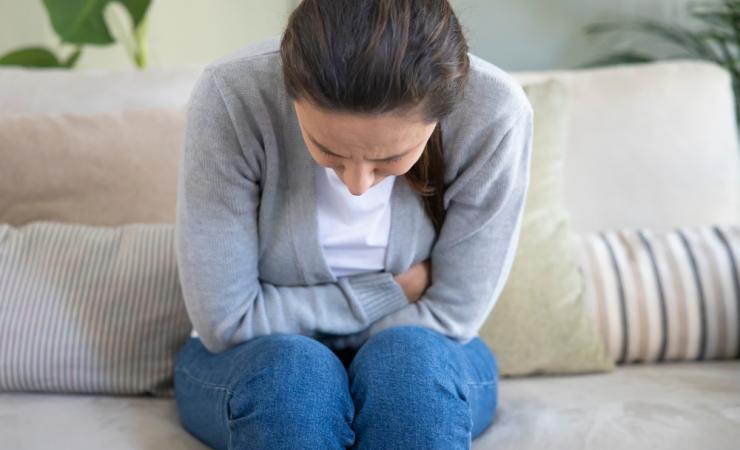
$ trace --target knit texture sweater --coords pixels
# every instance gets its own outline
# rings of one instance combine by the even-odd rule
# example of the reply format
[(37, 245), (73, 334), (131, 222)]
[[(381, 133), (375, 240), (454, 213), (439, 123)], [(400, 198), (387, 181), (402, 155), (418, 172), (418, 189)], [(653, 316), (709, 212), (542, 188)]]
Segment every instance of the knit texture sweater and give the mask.
[[(476, 336), (495, 304), (508, 278), (518, 243), (530, 174), (533, 122), (533, 110), (521, 86), (503, 70), (469, 52), (471, 70), (462, 101), (441, 121), (445, 164), (443, 204), (447, 214), (438, 235), (424, 210), (422, 197), (413, 191), (403, 175), (396, 178), (391, 194), (391, 222), (384, 270), (337, 277), (332, 273), (322, 253), (316, 208), (315, 163), (303, 141), (294, 107), (284, 88), (278, 36), (271, 36), (208, 64), (195, 84), (188, 103), (183, 149), (179, 163), (175, 234), (178, 272), (187, 313), (205, 348), (216, 354), (258, 336), (272, 334), (298, 334), (313, 337), (336, 349), (359, 346), (374, 334), (392, 326), (415, 325), (433, 329), (464, 345)], [(411, 303), (393, 276), (430, 257), (432, 281), (419, 300)]]

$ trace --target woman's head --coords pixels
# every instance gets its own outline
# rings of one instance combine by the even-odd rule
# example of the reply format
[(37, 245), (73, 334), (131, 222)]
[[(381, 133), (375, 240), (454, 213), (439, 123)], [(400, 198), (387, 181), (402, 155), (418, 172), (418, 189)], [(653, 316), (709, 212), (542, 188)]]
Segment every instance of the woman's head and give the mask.
[[(404, 175), (414, 189), (425, 197), (425, 205), (436, 226), (441, 225), (444, 164), (440, 121), (451, 112), (462, 96), (469, 70), (468, 49), (461, 27), (447, 0), (303, 0), (290, 16), (280, 46), (286, 90), (293, 101), (305, 143), (315, 161), (322, 166), (333, 168), (352, 194), (361, 195), (388, 175)], [(380, 161), (403, 153), (399, 160)]]
[(419, 160), (436, 123), (427, 123), (414, 114), (399, 115), (395, 114), (371, 115), (362, 115), (336, 112), (318, 108), (304, 101), (297, 101), (295, 107), (304, 139), (313, 158), (319, 164), (333, 169), (353, 195), (361, 195), (388, 175), (402, 176)]

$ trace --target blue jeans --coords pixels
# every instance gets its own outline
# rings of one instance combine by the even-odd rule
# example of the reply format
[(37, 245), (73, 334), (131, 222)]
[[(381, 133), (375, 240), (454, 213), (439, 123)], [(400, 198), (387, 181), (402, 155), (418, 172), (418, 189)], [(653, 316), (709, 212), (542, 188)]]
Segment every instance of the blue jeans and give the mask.
[(471, 441), (492, 424), (497, 404), (498, 365), (493, 353), (478, 336), (464, 346), (432, 329), (414, 326), (398, 326), (383, 330), (371, 337), (357, 350), (335, 351), (320, 341), (310, 337), (294, 334), (278, 334), (257, 337), (217, 354), (211, 353), (203, 346), (199, 338), (190, 337), (177, 356), (174, 377), (176, 400), (180, 421), (186, 430), (213, 449), (455, 449), (470, 449)]

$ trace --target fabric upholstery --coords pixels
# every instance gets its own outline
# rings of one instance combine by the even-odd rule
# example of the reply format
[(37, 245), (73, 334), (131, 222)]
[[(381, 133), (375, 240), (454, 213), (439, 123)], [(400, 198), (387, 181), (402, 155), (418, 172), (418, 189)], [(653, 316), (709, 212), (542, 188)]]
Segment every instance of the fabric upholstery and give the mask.
[(730, 359), (740, 356), (740, 231), (740, 225), (716, 225), (703, 227), (682, 227), (660, 232), (647, 229), (627, 229), (590, 233), (584, 236), (581, 245), (586, 301), (612, 358), (619, 364), (628, 363), (689, 360)]
[[(499, 407), (493, 423), (472, 445), (472, 450), (592, 449), (607, 450), (674, 450), (678, 448), (700, 448), (704, 450), (733, 449), (740, 440), (740, 361), (726, 362), (707, 361), (700, 363), (667, 363), (648, 365), (621, 366), (609, 373), (562, 376), (541, 376), (503, 379), (499, 381)], [(24, 394), (0, 393), (0, 448), (31, 450), (64, 449), (87, 450), (155, 450), (166, 449), (203, 450), (208, 449), (180, 425), (174, 399), (88, 395)]]
[[(573, 229), (584, 232), (632, 227), (648, 227), (655, 230), (665, 230), (677, 226), (740, 223), (740, 160), (734, 114), (734, 98), (729, 74), (720, 66), (700, 60), (673, 60), (576, 70), (520, 71), (511, 73), (522, 85), (554, 77), (570, 86), (573, 100), (569, 110), (566, 165), (565, 198)], [(203, 66), (187, 67), (134, 71), (113, 69), (89, 71), (41, 70), (0, 67), (0, 113), (89, 113), (184, 106)]]
[(174, 219), (177, 184), (177, 161), (181, 152), (185, 114), (182, 106), (131, 111), (104, 112), (93, 114), (61, 113), (18, 114), (0, 115), (0, 223), (19, 225), (38, 220), (113, 226), (128, 223), (172, 223)]
[(572, 101), (566, 113), (569, 117), (565, 173), (565, 199), (573, 229), (582, 233), (642, 226), (660, 232), (679, 226), (696, 226), (740, 223), (740, 161), (731, 77), (727, 70), (713, 63), (697, 60), (673, 60), (576, 70), (563, 70), (511, 73), (523, 84), (553, 77), (569, 85)]
[(534, 135), (530, 183), (526, 199), (520, 239), (512, 270), (499, 300), (480, 332), (481, 336), (498, 356), (500, 376), (528, 375), (539, 373), (575, 373), (614, 370), (613, 360), (606, 352), (593, 320), (589, 315), (583, 297), (583, 286), (574, 233), (571, 229), (563, 197), (563, 162), (565, 155), (566, 112), (569, 99), (567, 86), (555, 79), (523, 86), (534, 110)]
[(171, 224), (130, 224), (117, 227), (101, 227), (53, 222), (34, 222), (17, 228), (0, 223), (0, 391), (117, 394), (143, 394), (173, 396), (173, 369), (176, 353), (187, 339), (191, 326), (183, 304), (174, 253), (174, 231)]
[(190, 66), (149, 68), (145, 70), (115, 69), (96, 69), (74, 70), (51, 68), (38, 69), (6, 66), (0, 66), (0, 114), (12, 113), (17, 114), (36, 114), (59, 113), (92, 114), (104, 112), (131, 111), (144, 109), (182, 107), (186, 104), (193, 86), (203, 67), (199, 65)]

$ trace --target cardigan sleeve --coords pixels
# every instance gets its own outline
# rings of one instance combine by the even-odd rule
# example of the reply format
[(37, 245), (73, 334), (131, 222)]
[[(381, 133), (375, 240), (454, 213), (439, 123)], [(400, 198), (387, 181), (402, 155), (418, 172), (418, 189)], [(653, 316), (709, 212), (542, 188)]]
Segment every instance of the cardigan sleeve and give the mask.
[(411, 303), (383, 317), (364, 330), (350, 336), (335, 336), (325, 342), (333, 348), (353, 347), (358, 348), (364, 341), (383, 330), (394, 326), (413, 325), (433, 329), (463, 344), (475, 337), (495, 305), (509, 276), (518, 244), (530, 175), (533, 120), (531, 105), (527, 106), (496, 145), (490, 138), (491, 127), (482, 127), (468, 142), (483, 143), (478, 149), (485, 156), (482, 163), (470, 165), (447, 190), (453, 190), (440, 233), (431, 253), (431, 283), (418, 301)]
[(254, 133), (237, 133), (232, 116), (220, 88), (218, 75), (206, 68), (194, 88), (188, 105), (184, 143), (179, 165), (175, 234), (178, 270), (185, 306), (193, 326), (207, 350), (217, 353), (257, 336), (278, 333), (313, 335), (318, 332), (336, 334), (349, 334), (364, 329), (375, 320), (409, 303), (404, 291), (389, 272), (374, 272), (341, 277), (335, 282), (306, 286), (278, 286), (260, 280), (258, 272), (258, 212), (260, 196), (258, 152), (264, 151)]

